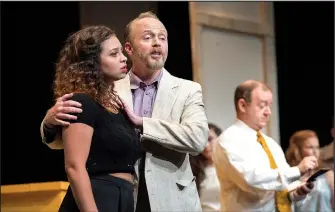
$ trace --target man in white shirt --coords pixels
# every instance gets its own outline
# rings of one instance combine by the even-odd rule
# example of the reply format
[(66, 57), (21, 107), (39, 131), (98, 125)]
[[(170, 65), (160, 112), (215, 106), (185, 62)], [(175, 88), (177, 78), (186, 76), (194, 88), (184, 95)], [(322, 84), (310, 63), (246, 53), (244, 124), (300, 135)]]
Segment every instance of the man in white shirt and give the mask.
[(314, 187), (313, 183), (301, 183), (297, 180), (303, 175), (308, 175), (309, 171), (313, 169), (317, 166), (317, 159), (313, 156), (304, 158), (302, 162), (296, 167), (290, 167), (286, 161), (283, 151), (279, 145), (271, 138), (259, 132), (267, 125), (271, 112), (270, 108), (272, 104), (272, 93), (269, 87), (262, 83), (254, 80), (249, 80), (244, 82), (235, 89), (235, 105), (237, 113), (237, 121), (220, 135), (214, 148), (213, 157), (220, 183), (221, 193), (221, 211), (256, 211), (273, 212), (271, 211), (287, 212), (291, 212), (291, 201), (302, 201), (306, 195)]

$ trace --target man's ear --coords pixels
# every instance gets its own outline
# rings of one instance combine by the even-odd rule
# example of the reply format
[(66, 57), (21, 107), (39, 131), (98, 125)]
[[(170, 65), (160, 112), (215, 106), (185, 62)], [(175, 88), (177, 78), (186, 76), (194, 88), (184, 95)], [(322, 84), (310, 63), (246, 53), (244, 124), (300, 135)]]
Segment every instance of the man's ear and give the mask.
[(133, 48), (130, 42), (128, 40), (125, 44), (124, 50), (125, 48), (125, 50), (129, 57), (130, 56), (133, 54)]
[(238, 101), (238, 105), (237, 103), (239, 111), (244, 112), (242, 113), (246, 112), (246, 110), (247, 102), (242, 98), (241, 97)]

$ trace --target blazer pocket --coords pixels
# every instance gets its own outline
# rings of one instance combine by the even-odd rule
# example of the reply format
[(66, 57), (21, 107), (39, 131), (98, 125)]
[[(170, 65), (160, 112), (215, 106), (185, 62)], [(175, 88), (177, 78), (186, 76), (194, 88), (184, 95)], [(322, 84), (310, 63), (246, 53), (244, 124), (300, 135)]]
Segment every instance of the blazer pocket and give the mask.
[(188, 186), (195, 180), (195, 176), (191, 175), (187, 175), (189, 176), (185, 176), (181, 179), (177, 180), (177, 182), (176, 183), (179, 188), (179, 189), (183, 189)]

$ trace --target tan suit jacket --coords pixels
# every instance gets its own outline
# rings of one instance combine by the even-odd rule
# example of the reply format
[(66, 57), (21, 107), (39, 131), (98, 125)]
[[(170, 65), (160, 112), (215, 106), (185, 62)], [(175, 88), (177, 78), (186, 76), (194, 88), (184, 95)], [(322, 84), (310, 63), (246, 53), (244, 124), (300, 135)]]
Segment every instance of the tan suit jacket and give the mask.
[[(150, 204), (152, 211), (201, 211), (200, 203), (194, 179), (189, 162), (189, 153), (195, 155), (203, 151), (207, 142), (208, 134), (208, 124), (204, 109), (201, 86), (197, 83), (172, 76), (169, 72), (163, 69), (163, 75), (160, 81), (151, 119), (143, 117), (143, 134), (141, 138), (142, 145), (147, 151), (145, 165), (145, 175)], [(123, 98), (130, 107), (133, 107), (132, 95), (130, 87), (129, 74), (124, 79), (120, 80), (115, 83), (115, 89), (119, 95)], [(52, 143), (46, 144), (53, 149), (63, 149), (61, 137), (59, 134)], [(43, 123), (42, 121), (41, 130), (42, 139), (45, 143), (45, 138), (43, 134)]]

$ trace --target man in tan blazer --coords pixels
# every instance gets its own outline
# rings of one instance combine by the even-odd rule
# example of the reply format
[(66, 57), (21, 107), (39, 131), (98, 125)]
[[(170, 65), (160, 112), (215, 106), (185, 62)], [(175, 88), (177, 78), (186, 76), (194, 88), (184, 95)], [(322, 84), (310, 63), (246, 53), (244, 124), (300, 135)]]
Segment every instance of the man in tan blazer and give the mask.
[[(167, 32), (164, 26), (154, 14), (148, 12), (141, 14), (126, 26), (125, 35), (126, 39), (125, 48), (133, 64), (132, 69), (125, 79), (118, 81), (115, 85), (115, 89), (126, 105), (126, 111), (131, 121), (139, 123), (141, 127), (141, 143), (146, 152), (143, 158), (139, 162), (137, 173), (139, 177), (139, 187), (135, 186), (135, 203), (137, 198), (136, 211), (201, 211), (199, 198), (189, 161), (189, 154), (198, 155), (205, 147), (208, 135), (208, 124), (203, 105), (201, 86), (197, 83), (172, 76), (168, 71), (163, 68), (167, 57)], [(75, 118), (68, 113), (76, 113), (82, 111), (78, 107), (78, 103), (66, 100), (72, 95), (68, 94), (59, 99), (55, 105), (48, 111), (41, 125), (41, 134), (43, 142), (53, 149), (63, 149), (60, 133), (55, 132), (58, 127), (68, 125), (67, 119)], [(143, 101), (151, 103), (143, 106)], [(137, 188), (139, 189), (136, 196)]]

